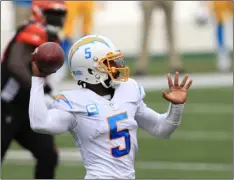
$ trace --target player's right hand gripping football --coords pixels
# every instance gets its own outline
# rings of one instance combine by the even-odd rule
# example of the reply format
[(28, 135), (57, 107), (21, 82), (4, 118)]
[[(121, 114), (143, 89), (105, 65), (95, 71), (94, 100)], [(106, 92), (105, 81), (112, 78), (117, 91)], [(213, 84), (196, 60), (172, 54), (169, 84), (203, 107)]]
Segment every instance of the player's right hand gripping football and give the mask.
[(177, 72), (175, 73), (174, 84), (173, 82), (170, 74), (167, 75), (169, 90), (169, 92), (163, 92), (162, 95), (164, 98), (174, 104), (184, 104), (186, 102), (187, 98), (187, 91), (192, 84), (192, 80), (190, 80), (187, 84), (187, 81), (189, 76), (190, 75), (186, 74), (183, 80), (179, 86), (179, 73)]
[(32, 71), (33, 76), (40, 77), (45, 77), (51, 74), (47, 73), (41, 72), (40, 71), (35, 61), (34, 61), (31, 63)]

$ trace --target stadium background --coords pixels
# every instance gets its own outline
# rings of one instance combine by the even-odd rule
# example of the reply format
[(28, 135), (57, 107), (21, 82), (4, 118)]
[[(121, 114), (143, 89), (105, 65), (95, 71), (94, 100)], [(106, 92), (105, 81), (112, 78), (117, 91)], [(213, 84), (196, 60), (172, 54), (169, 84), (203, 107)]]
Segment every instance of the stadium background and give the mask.
[[(169, 140), (163, 140), (151, 137), (144, 132), (139, 131), (139, 151), (136, 158), (136, 178), (176, 178), (178, 179), (189, 178), (232, 178), (232, 135), (232, 75), (228, 73), (224, 74), (216, 72), (215, 55), (214, 29), (211, 24), (201, 27), (196, 26), (194, 22), (195, 14), (199, 11), (197, 2), (190, 1), (186, 2), (178, 1), (175, 8), (175, 15), (177, 40), (177, 45), (183, 57), (183, 61), (186, 69), (194, 80), (194, 88), (191, 88), (185, 110), (182, 123)], [(109, 37), (126, 54), (126, 63), (134, 70), (135, 59), (139, 52), (141, 12), (140, 13), (139, 2), (128, 2), (108, 2), (102, 12), (96, 12), (93, 31)], [(155, 11), (154, 16), (154, 21), (151, 33), (150, 51), (152, 55), (149, 68), (150, 78), (138, 79), (146, 87), (147, 95), (145, 100), (149, 107), (153, 108), (160, 112), (165, 112), (168, 103), (161, 98), (161, 90), (166, 87), (165, 82), (164, 75), (167, 71), (166, 45), (164, 40), (163, 13), (160, 11)], [(79, 153), (74, 147), (74, 143), (70, 134), (63, 134), (56, 137), (60, 152), (61, 162), (57, 172), (57, 178), (83, 178), (85, 174)], [(22, 178), (20, 179), (32, 178), (34, 162), (30, 155), (15, 144), (12, 144), (11, 149), (8, 154), (1, 173), (2, 179), (9, 178)], [(7, 42), (14, 32), (13, 27), (13, 11), (10, 2), (1, 2), (1, 53)], [(229, 47), (232, 48), (232, 22), (227, 25), (226, 37)], [(75, 85), (69, 79), (61, 85), (61, 90), (71, 88)], [(75, 40), (79, 36), (79, 31), (74, 36)]]

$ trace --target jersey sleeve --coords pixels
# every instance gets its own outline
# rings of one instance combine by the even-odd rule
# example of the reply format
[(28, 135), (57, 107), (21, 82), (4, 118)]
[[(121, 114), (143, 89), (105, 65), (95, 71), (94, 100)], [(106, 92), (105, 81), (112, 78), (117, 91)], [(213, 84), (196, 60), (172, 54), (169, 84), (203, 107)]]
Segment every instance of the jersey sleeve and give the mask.
[(45, 134), (59, 134), (68, 131), (76, 126), (76, 121), (75, 117), (72, 113), (62, 109), (63, 108), (56, 108), (48, 109), (45, 102), (44, 97), (44, 92), (43, 88), (44, 84), (44, 78), (34, 77), (32, 77), (32, 85), (30, 95), (29, 109), (30, 125), (32, 129), (36, 132), (42, 133)]
[(151, 109), (145, 104), (143, 100), (146, 94), (145, 93), (143, 86), (137, 83), (138, 95), (138, 104), (137, 110), (135, 116), (135, 118), (140, 128), (144, 129), (145, 130), (150, 134), (154, 136), (158, 136), (164, 138), (168, 138), (181, 122), (184, 105), (182, 104), (177, 105), (171, 104), (169, 104), (169, 107), (167, 112), (163, 114), (161, 114)]
[(150, 134), (154, 136), (158, 136), (164, 138), (168, 138), (181, 122), (184, 105), (182, 104), (170, 104), (167, 113), (161, 114), (147, 107), (145, 103), (142, 101), (139, 106), (137, 113), (136, 112), (135, 118), (140, 128), (144, 129), (145, 130)]
[(46, 30), (42, 27), (36, 24), (30, 24), (26, 27), (17, 35), (16, 42), (21, 42), (32, 45), (33, 46), (39, 46), (44, 43), (48, 41), (48, 36)]
[(55, 99), (53, 103), (53, 107), (59, 109), (67, 111), (72, 111), (74, 109), (71, 101), (69, 97), (66, 93), (62, 93), (58, 94), (56, 97), (55, 95)]

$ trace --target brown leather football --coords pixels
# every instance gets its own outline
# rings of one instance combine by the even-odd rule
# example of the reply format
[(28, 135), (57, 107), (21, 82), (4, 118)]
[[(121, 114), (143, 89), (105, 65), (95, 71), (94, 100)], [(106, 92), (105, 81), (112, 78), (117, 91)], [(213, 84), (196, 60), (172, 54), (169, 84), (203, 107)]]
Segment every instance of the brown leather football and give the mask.
[(41, 72), (49, 73), (53, 73), (55, 72), (63, 66), (65, 57), (64, 52), (60, 45), (56, 43), (52, 42), (47, 42), (45, 43), (44, 43), (35, 49), (35, 50), (32, 55), (33, 55), (33, 61), (35, 61), (38, 67)]

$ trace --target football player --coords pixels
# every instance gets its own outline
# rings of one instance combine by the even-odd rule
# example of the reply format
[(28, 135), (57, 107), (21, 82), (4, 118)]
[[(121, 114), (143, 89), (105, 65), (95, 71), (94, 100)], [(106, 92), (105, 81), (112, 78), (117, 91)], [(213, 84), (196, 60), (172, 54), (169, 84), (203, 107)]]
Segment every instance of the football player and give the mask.
[[(197, 24), (202, 25), (203, 25), (207, 24), (209, 19), (211, 19), (215, 22), (211, 22), (214, 24), (215, 32), (215, 36), (217, 52), (217, 62), (216, 64), (218, 71), (223, 72), (228, 72), (230, 71), (231, 63), (230, 51), (228, 47), (227, 48), (227, 43), (225, 39), (225, 24), (229, 23), (232, 20), (233, 16), (233, 2), (231, 1), (203, 1), (205, 2), (200, 2), (200, 9), (199, 13), (196, 18)], [(209, 16), (212, 15), (212, 18)]]
[(225, 27), (224, 29), (225, 24), (233, 18), (233, 2), (231, 1), (213, 1), (215, 2), (210, 2), (210, 7), (212, 11), (214, 14), (216, 21), (215, 27), (216, 29), (216, 34), (217, 54), (217, 69), (221, 72), (229, 72), (231, 67), (231, 62), (230, 51), (228, 47), (227, 46), (225, 39)]
[(159, 8), (160, 9), (164, 12), (165, 16), (165, 32), (166, 44), (168, 52), (168, 67), (169, 71), (174, 73), (174, 72), (178, 71), (182, 73), (184, 73), (184, 69), (182, 60), (180, 56), (180, 53), (176, 45), (176, 39), (177, 41), (175, 29), (176, 25), (176, 21), (174, 19), (174, 10), (175, 6), (176, 6), (174, 1), (156, 0), (153, 1), (139, 1), (140, 3), (140, 7), (142, 11), (142, 23), (143, 23), (140, 28), (142, 28), (141, 33), (141, 50), (140, 55), (137, 61), (136, 62), (136, 70), (135, 74), (136, 76), (140, 76), (147, 75), (147, 71), (149, 62), (149, 44), (152, 38), (150, 36), (151, 27), (153, 24), (153, 14), (154, 10)]
[[(63, 25), (63, 20), (66, 14), (66, 7), (63, 1), (33, 1), (32, 8), (32, 18), (19, 27), (16, 33), (6, 49), (1, 65), (1, 134), (1, 146), (2, 144), (1, 155), (2, 160), (13, 139), (14, 139), (24, 148), (32, 152), (37, 161), (35, 172), (35, 178), (40, 179), (53, 179), (58, 159), (53, 136), (36, 133), (31, 130), (29, 121), (28, 110), (30, 94), (32, 70), (31, 69), (31, 64), (32, 54), (35, 48), (45, 42), (51, 41), (54, 42), (59, 42), (58, 33)], [(49, 86), (45, 86), (46, 93), (49, 93), (51, 90)]]
[(91, 35), (83, 38), (76, 42), (72, 47), (69, 54), (69, 60), (68, 65), (73, 77), (81, 87), (70, 91), (63, 92), (57, 96), (52, 109), (48, 110), (43, 98), (44, 94), (43, 86), (45, 80), (34, 62), (32, 64), (33, 74), (29, 109), (30, 123), (32, 129), (37, 132), (48, 134), (57, 134), (70, 131), (82, 156), (86, 170), (86, 174), (85, 179), (135, 179), (134, 163), (135, 155), (138, 149), (137, 138), (137, 131), (138, 127), (144, 129), (152, 135), (164, 138), (168, 138), (180, 123), (185, 102), (187, 98), (187, 89), (193, 84), (191, 79), (187, 84), (188, 74), (184, 78), (180, 85), (179, 82), (179, 72), (175, 73), (175, 78), (173, 83), (170, 74), (167, 75), (170, 92), (163, 92), (163, 97), (167, 100), (171, 102), (166, 114), (160, 114), (148, 107), (143, 101), (145, 94), (143, 87), (134, 80), (129, 78), (129, 68), (124, 64), (123, 53), (117, 50), (111, 41), (104, 37), (99, 35)]
[(93, 15), (96, 1), (66, 1), (67, 9), (68, 9), (63, 30), (64, 39), (62, 42), (62, 47), (64, 48), (65, 54), (68, 54), (69, 50), (72, 45), (72, 38), (74, 30), (74, 26), (77, 19), (82, 19), (82, 37), (87, 35), (90, 34), (92, 26), (93, 20)]

